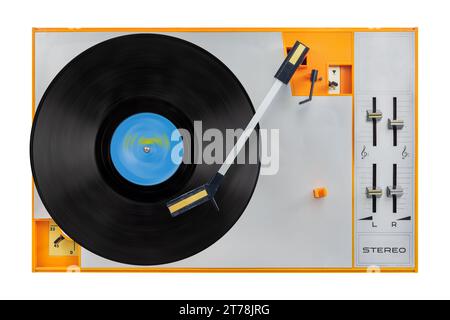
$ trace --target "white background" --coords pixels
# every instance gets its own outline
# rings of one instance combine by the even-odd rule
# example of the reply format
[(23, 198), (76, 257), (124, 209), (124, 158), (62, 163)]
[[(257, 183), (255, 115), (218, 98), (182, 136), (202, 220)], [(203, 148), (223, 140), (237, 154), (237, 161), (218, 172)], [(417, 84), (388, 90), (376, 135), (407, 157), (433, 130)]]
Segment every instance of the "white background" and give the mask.
[[(168, 1), (105, 1), (79, 0), (70, 2), (41, 0), (37, 1), (3, 1), (0, 10), (1, 43), (0, 52), (0, 298), (67, 298), (226, 299), (290, 299), (341, 298), (449, 298), (450, 277), (449, 270), (450, 200), (449, 151), (450, 127), (449, 8), (445, 8), (446, 1), (337, 1), (333, 0), (309, 1), (244, 1), (240, 0)], [(420, 270), (417, 274), (146, 274), (31, 274), (31, 197), (29, 155), (29, 136), (31, 125), (31, 29), (37, 27), (253, 27), (419, 27), (419, 94), (420, 124), (419, 157)]]

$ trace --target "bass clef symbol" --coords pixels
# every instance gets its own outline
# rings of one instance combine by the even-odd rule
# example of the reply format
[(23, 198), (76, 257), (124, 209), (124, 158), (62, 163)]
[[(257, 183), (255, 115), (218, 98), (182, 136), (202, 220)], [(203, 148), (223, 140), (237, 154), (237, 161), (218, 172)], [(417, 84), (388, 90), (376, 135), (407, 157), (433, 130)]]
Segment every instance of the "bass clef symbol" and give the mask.
[(368, 153), (366, 151), (366, 146), (364, 145), (362, 150), (361, 153), (361, 159), (365, 159), (367, 157)]

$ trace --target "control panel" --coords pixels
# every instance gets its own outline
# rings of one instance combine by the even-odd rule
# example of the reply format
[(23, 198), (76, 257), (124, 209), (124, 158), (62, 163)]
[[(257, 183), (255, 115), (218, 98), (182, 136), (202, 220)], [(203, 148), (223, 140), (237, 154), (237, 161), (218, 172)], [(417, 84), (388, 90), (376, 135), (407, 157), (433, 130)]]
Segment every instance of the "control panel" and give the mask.
[(416, 155), (415, 136), (415, 40), (414, 33), (404, 32), (355, 32), (355, 178), (355, 267), (415, 267), (415, 226), (416, 222), (415, 207), (415, 159)]

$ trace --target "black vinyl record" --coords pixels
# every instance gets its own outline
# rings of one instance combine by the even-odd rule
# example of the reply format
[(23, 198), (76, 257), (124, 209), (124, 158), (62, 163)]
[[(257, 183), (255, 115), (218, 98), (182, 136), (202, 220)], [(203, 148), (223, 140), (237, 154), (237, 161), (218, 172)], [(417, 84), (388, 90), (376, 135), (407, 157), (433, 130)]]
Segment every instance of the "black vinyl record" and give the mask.
[(171, 217), (166, 206), (167, 201), (207, 182), (218, 170), (219, 165), (195, 164), (182, 164), (170, 178), (155, 185), (143, 186), (124, 179), (111, 162), (110, 147), (112, 133), (122, 121), (136, 114), (147, 112), (160, 115), (168, 119), (178, 128), (183, 128), (193, 133), (193, 122), (201, 119), (203, 129), (216, 128), (225, 133), (226, 128), (244, 128), (254, 113), (251, 101), (239, 81), (223, 63), (204, 49), (183, 40), (168, 36), (152, 34), (136, 34), (111, 39), (91, 47), (71, 61), (53, 80), (41, 100), (34, 120), (31, 138), (31, 163), (37, 190), (48, 212), (65, 233), (86, 249), (105, 258), (123, 263), (137, 265), (153, 265), (174, 262), (200, 252), (221, 238), (239, 219), (251, 198), (259, 173), (259, 164), (233, 164), (216, 196), (220, 211), (216, 211), (212, 204), (206, 203), (175, 218)]

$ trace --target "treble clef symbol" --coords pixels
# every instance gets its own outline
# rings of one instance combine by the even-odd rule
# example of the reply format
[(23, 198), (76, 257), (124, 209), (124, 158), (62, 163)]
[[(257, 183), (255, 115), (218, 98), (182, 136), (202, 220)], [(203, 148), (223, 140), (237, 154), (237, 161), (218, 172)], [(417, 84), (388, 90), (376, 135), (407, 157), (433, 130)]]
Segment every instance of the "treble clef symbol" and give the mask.
[(361, 159), (365, 159), (367, 157), (368, 153), (366, 151), (366, 147), (364, 144), (363, 149), (361, 152)]
[(407, 149), (405, 145), (402, 152), (402, 159), (404, 159), (408, 157), (409, 155), (409, 153), (405, 150)]

